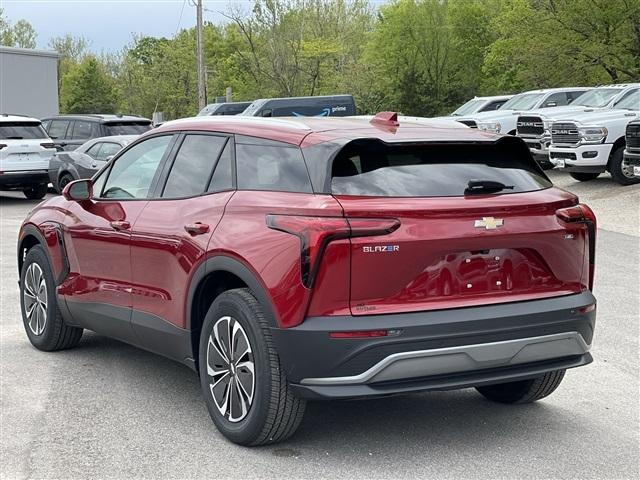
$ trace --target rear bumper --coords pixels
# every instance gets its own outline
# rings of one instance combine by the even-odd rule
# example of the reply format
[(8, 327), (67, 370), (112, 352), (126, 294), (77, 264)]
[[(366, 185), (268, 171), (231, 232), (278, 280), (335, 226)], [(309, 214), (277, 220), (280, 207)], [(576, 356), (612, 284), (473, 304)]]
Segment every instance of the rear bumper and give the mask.
[[(487, 306), (405, 314), (355, 317), (311, 317), (298, 327), (287, 329), (273, 329), (272, 333), (285, 370), (296, 394), (306, 398), (351, 398), (386, 395), (413, 391), (461, 388), (535, 377), (549, 371), (580, 366), (591, 362), (589, 351), (595, 323), (595, 310), (583, 314), (579, 308), (595, 304), (595, 299), (589, 291), (574, 295), (533, 301)], [(329, 332), (384, 329), (400, 331), (396, 336), (355, 339), (329, 338)]]
[(18, 189), (40, 184), (49, 184), (49, 176), (47, 170), (27, 170), (25, 171), (5, 171), (0, 174), (0, 189)]

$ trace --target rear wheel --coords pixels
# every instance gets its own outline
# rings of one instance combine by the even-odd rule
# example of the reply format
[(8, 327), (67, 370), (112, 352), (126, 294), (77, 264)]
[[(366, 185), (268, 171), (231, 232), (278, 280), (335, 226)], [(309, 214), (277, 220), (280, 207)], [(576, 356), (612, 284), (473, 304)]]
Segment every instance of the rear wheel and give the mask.
[(570, 176), (576, 180), (581, 181), (581, 182), (593, 180), (597, 178), (600, 174), (601, 173), (594, 173), (574, 172), (570, 172)]
[(40, 350), (51, 351), (66, 349), (76, 346), (80, 340), (83, 332), (82, 328), (68, 326), (64, 321), (58, 307), (54, 280), (47, 256), (42, 246), (37, 245), (28, 251), (21, 269), (20, 285), (21, 307), (23, 322), (28, 338), (33, 345)]
[(74, 177), (70, 174), (68, 173), (64, 173), (60, 178), (58, 182), (58, 189), (59, 193), (62, 193), (62, 191), (66, 185), (72, 181), (74, 181)]
[(551, 394), (560, 384), (565, 374), (565, 370), (549, 372), (534, 379), (520, 381), (486, 386), (475, 388), (486, 398), (495, 402), (511, 404), (519, 404), (530, 403), (541, 399)]
[(41, 184), (28, 187), (23, 190), (23, 193), (27, 199), (35, 200), (44, 198), (46, 194), (48, 189), (47, 184)]
[(248, 289), (235, 289), (223, 293), (216, 298), (206, 316), (201, 333), (199, 355), (199, 369), (203, 394), (210, 416), (221, 433), (234, 443), (252, 446), (278, 442), (284, 440), (293, 434), (301, 422), (305, 408), (305, 401), (293, 396), (273, 343), (269, 326), (261, 306)]
[(622, 185), (631, 185), (640, 182), (640, 178), (635, 177), (633, 173), (633, 166), (629, 164), (628, 160), (624, 160), (623, 147), (618, 147), (611, 155), (609, 166), (609, 170), (614, 181)]

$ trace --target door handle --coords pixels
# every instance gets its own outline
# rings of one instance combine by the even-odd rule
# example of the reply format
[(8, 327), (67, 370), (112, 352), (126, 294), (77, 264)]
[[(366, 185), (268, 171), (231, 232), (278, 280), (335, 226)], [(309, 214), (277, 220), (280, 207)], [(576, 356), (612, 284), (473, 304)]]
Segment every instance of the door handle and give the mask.
[(197, 222), (193, 224), (188, 224), (184, 226), (184, 228), (189, 234), (194, 235), (198, 235), (207, 233), (209, 230), (209, 225), (201, 223), (202, 222)]
[(111, 221), (110, 224), (112, 228), (119, 231), (122, 230), (127, 230), (131, 228), (130, 222), (126, 221)]

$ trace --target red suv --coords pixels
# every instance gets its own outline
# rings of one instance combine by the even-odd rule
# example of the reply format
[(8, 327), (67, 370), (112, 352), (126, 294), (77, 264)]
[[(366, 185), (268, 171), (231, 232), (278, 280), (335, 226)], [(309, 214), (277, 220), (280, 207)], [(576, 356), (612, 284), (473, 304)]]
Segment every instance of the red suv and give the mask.
[(20, 230), (18, 245), (22, 315), (27, 335), (36, 348), (48, 351), (76, 346), (85, 328), (183, 362), (199, 373), (204, 397), (214, 423), (227, 438), (242, 445), (256, 445), (284, 440), (296, 430), (305, 409), (305, 400), (361, 398), (419, 391), (474, 387), (488, 399), (504, 403), (524, 403), (544, 398), (558, 386), (566, 369), (590, 363), (596, 301), (592, 293), (596, 223), (593, 212), (570, 193), (553, 187), (521, 139), (469, 129), (398, 121), (389, 113), (372, 118), (313, 118), (279, 119), (216, 117), (176, 120), (149, 132), (123, 150), (91, 180), (70, 182), (59, 197), (51, 198), (32, 211)]

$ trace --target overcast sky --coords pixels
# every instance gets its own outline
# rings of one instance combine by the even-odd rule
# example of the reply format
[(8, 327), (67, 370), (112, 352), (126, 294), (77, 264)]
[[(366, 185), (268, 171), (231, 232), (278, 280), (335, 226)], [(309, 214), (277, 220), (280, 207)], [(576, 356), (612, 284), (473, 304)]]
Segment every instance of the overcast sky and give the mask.
[[(90, 41), (91, 48), (94, 52), (107, 51), (118, 51), (132, 40), (132, 34), (172, 37), (178, 27), (185, 28), (195, 25), (195, 8), (190, 5), (190, 0), (0, 0), (0, 6), (4, 11), (5, 16), (13, 23), (20, 19), (24, 19), (30, 22), (38, 33), (37, 42), (39, 48), (46, 48), (50, 38), (70, 33), (75, 36), (83, 36)], [(227, 10), (231, 2), (241, 3), (248, 9), (252, 3), (247, 0), (204, 0), (205, 11), (204, 16), (205, 21), (221, 22), (223, 18), (218, 12)]]

